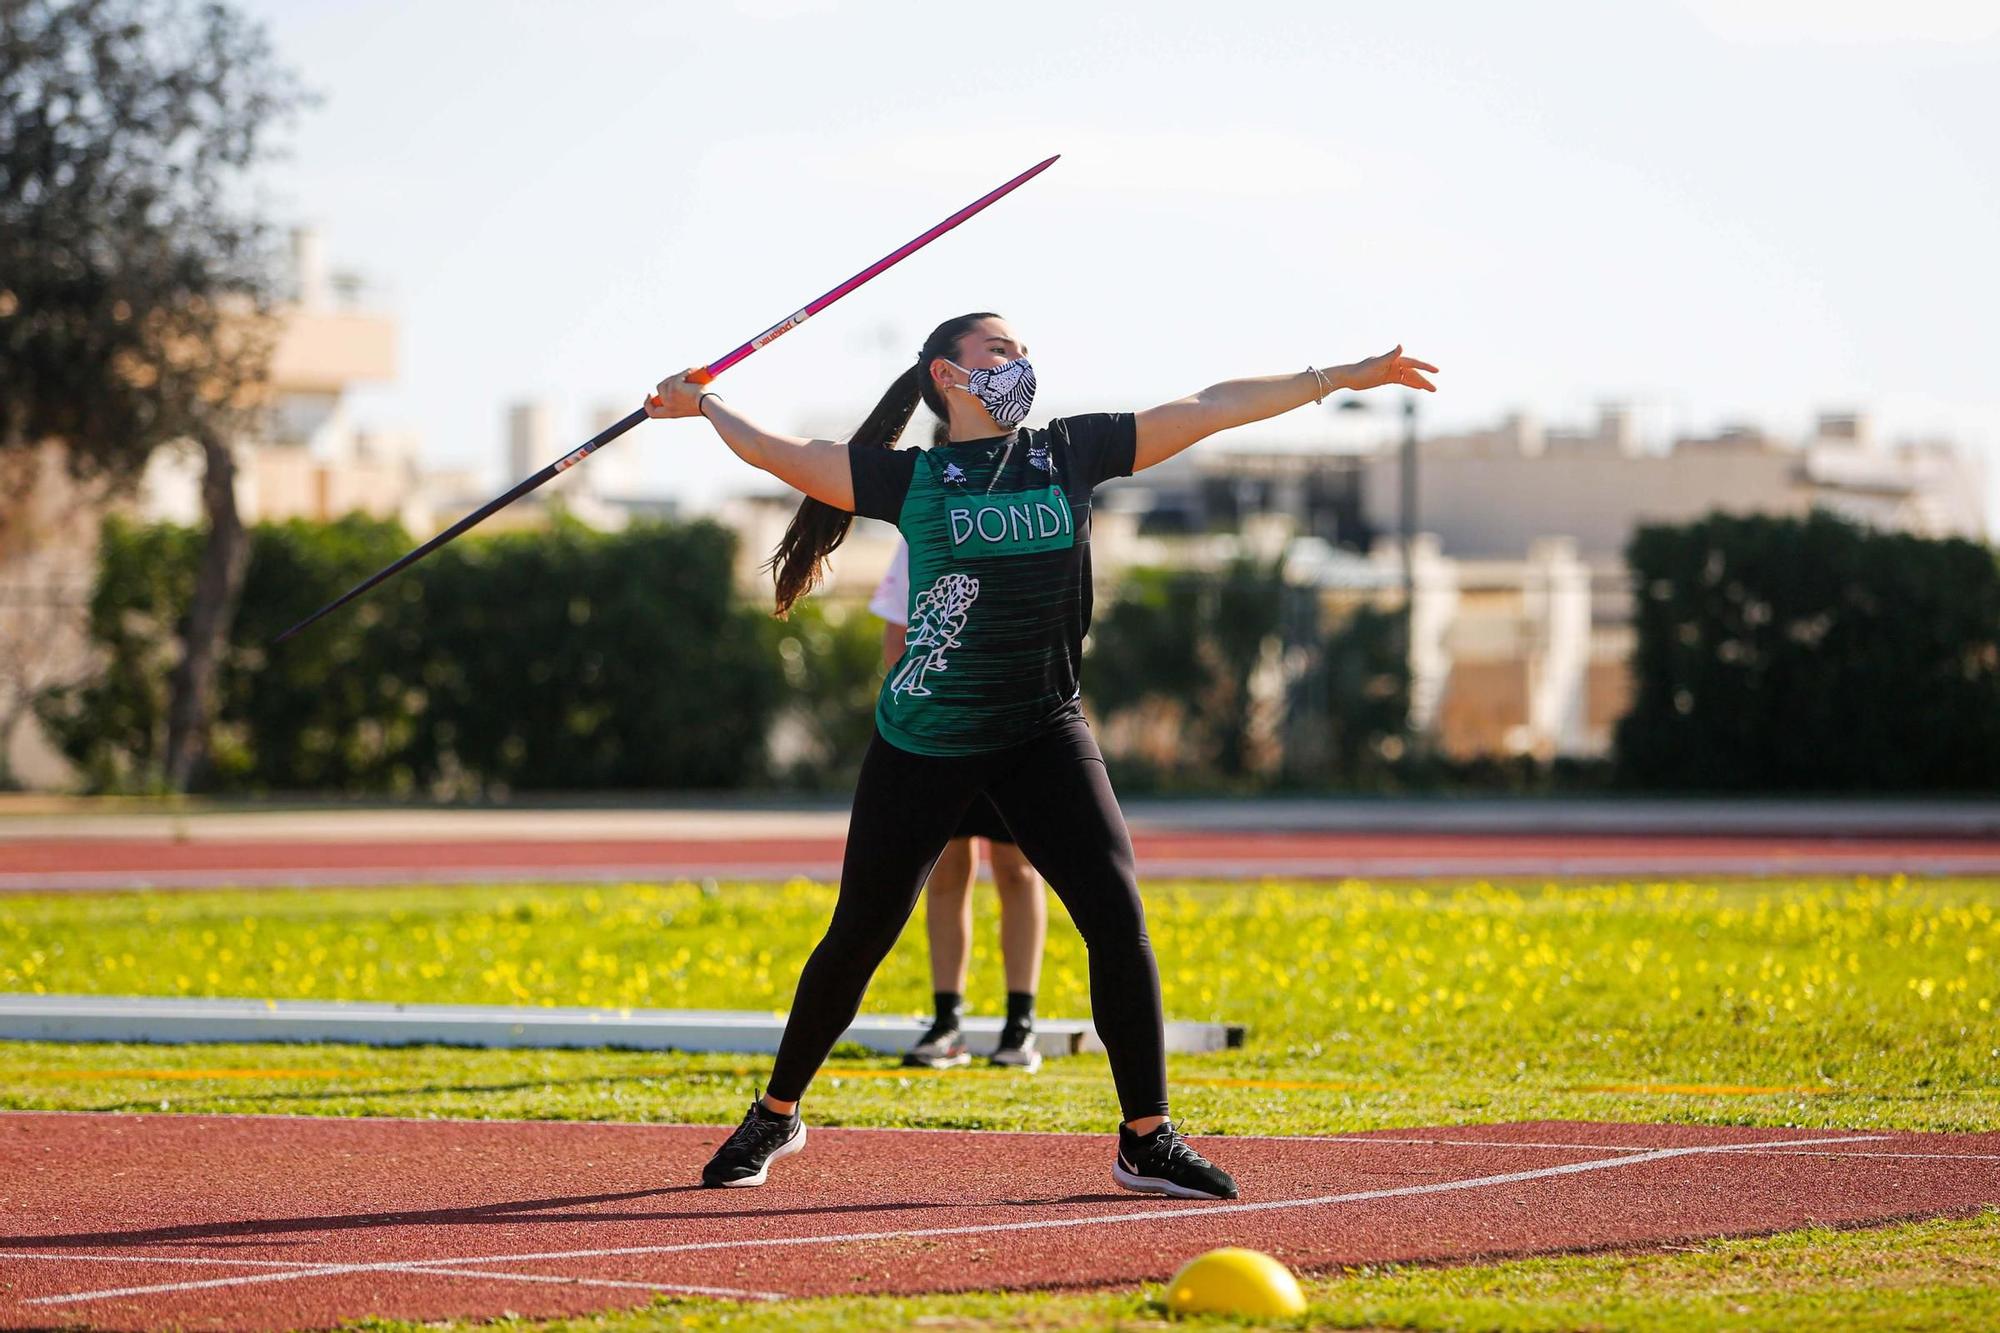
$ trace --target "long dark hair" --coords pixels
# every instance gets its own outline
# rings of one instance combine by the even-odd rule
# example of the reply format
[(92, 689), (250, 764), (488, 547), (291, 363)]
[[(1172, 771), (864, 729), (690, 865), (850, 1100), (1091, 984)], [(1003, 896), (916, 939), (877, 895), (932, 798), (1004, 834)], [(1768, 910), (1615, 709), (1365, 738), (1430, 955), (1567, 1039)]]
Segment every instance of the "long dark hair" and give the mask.
[[(939, 419), (935, 439), (941, 443), (948, 437), (948, 410), (941, 392), (927, 373), (934, 358), (957, 359), (959, 339), (981, 321), (1001, 317), (989, 312), (974, 312), (945, 321), (930, 333), (912, 365), (897, 377), (848, 441), (849, 448), (895, 448), (920, 399)], [(823, 578), (826, 558), (844, 542), (854, 515), (809, 497), (802, 501), (779, 545), (763, 567), (774, 574), (777, 618), (784, 618), (795, 601), (812, 589)]]

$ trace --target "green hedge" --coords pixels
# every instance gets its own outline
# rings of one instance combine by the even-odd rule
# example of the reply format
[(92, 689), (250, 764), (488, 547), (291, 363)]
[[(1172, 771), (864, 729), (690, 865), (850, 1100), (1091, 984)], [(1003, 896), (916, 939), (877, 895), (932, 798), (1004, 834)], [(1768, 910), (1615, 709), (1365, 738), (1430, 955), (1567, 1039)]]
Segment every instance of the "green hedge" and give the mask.
[[(511, 789), (722, 788), (765, 780), (765, 738), (786, 686), (765, 618), (731, 593), (734, 534), (714, 523), (646, 524), (608, 535), (559, 519), (550, 530), (463, 539), (282, 645), (270, 645), (277, 633), (413, 545), (398, 525), (354, 517), (331, 523), (258, 526), (223, 681), (205, 790), (488, 793)], [(166, 525), (141, 526), (108, 522), (89, 628), (105, 664), (98, 677), (45, 697), (39, 709), (59, 743), (97, 789), (146, 788), (157, 770), (166, 713), (165, 673), (189, 599), (200, 534)]]
[(2000, 567), (1992, 550), (1971, 542), (1875, 532), (1823, 512), (1805, 519), (1714, 516), (1689, 525), (1643, 527), (1627, 547), (1636, 600), (1635, 701), (1616, 733), (1620, 781), (1644, 787), (1715, 790), (1967, 790), (2000, 787)]
[[(1280, 566), (1240, 558), (1220, 570), (1145, 568), (1129, 569), (1092, 627), (1085, 690), (1094, 713), (1109, 725), (1127, 714), (1170, 718), (1175, 740), (1171, 756), (1146, 755), (1108, 741), (1107, 759), (1118, 782), (1134, 790), (1381, 789), (1398, 781), (1394, 771), (1407, 746), (1409, 682), (1401, 614), (1358, 606), (1330, 625), (1316, 589), (1287, 585)], [(1274, 648), (1290, 664), (1281, 720), (1258, 716), (1251, 681)]]

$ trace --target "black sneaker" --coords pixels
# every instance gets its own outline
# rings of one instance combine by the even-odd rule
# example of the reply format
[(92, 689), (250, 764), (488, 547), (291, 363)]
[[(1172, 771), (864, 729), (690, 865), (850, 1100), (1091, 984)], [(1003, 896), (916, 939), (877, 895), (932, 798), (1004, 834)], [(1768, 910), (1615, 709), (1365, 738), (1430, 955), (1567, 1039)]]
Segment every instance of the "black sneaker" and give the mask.
[(1032, 1021), (1009, 1020), (1003, 1027), (998, 1044), (989, 1058), (994, 1065), (1017, 1069), (1025, 1073), (1034, 1073), (1041, 1067), (1042, 1057), (1036, 1046)]
[(1164, 1123), (1143, 1137), (1122, 1124), (1119, 1131), (1119, 1149), (1112, 1173), (1116, 1183), (1127, 1190), (1183, 1198), (1234, 1199), (1239, 1193), (1232, 1177), (1194, 1151), (1170, 1123)]
[(960, 1029), (954, 1024), (935, 1022), (904, 1056), (903, 1064), (908, 1067), (944, 1069), (964, 1066), (970, 1063), (971, 1057)]
[(753, 1187), (765, 1184), (770, 1163), (801, 1150), (806, 1142), (806, 1129), (799, 1115), (781, 1116), (754, 1102), (744, 1120), (717, 1151), (703, 1169), (702, 1184), (708, 1187)]

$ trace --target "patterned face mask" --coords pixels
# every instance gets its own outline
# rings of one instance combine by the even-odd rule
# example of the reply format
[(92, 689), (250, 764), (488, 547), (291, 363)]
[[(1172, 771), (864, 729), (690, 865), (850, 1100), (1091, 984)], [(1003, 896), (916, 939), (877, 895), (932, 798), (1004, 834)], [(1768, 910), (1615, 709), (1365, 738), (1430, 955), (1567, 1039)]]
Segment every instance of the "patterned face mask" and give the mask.
[(948, 362), (969, 376), (970, 382), (967, 386), (954, 386), (976, 395), (997, 423), (1008, 430), (1017, 427), (1029, 413), (1035, 395), (1036, 383), (1035, 373), (1028, 359), (1023, 357), (996, 368), (973, 370)]

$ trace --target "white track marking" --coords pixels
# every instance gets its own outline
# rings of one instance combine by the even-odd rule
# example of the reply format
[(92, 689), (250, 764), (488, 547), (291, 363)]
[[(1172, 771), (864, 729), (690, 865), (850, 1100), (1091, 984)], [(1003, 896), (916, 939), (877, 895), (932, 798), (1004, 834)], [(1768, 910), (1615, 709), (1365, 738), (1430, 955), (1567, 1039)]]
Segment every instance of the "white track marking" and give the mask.
[[(1866, 1151), (1850, 1153), (1793, 1149), (1769, 1150), (1768, 1155), (1778, 1155), (1835, 1158), (1853, 1157), (1862, 1158), (1885, 1158), (1903, 1160), (1964, 1160), (2000, 1162), (2000, 1154), (1935, 1153)], [(1759, 1150), (1749, 1149), (1754, 1154)]]
[[(609, 1287), (765, 1301), (786, 1299), (784, 1294), (688, 1284), (645, 1282), (538, 1274), (514, 1273), (449, 1266), (466, 1260), (415, 1260), (365, 1264), (287, 1264), (261, 1260), (290, 1271), (257, 1276), (249, 1281), (281, 1281), (354, 1272), (402, 1272), (521, 1282)], [(99, 1299), (244, 1285), (245, 1278), (219, 1278), (206, 1280), (140, 1286), (76, 1294), (31, 1298), (23, 1304), (58, 1304)], [(87, 1256), (113, 1262), (120, 1261), (110, 1256)], [(86, 1256), (45, 1256), (82, 1258)]]
[[(433, 1266), (417, 1261), (395, 1270), (527, 1282), (559, 1283), (653, 1290), (760, 1300), (783, 1300), (782, 1294), (729, 1288), (670, 1283), (638, 1282), (555, 1275), (523, 1274)], [(248, 1266), (289, 1270), (315, 1270), (339, 1265), (292, 1261), (193, 1257), (135, 1256), (0, 1252), (0, 1259), (135, 1264), (166, 1264), (223, 1266)]]
[(672, 1293), (693, 1294), (745, 1300), (774, 1301), (787, 1299), (785, 1294), (689, 1284), (631, 1281), (555, 1275), (516, 1273), (426, 1265), (403, 1266), (394, 1271), (548, 1284), (575, 1285), (644, 1290)]
[[(1300, 1141), (1343, 1143), (1361, 1146), (1371, 1144), (1502, 1148), (1534, 1150), (1640, 1152), (1658, 1151), (1660, 1145), (1625, 1145), (1466, 1139), (1373, 1138), (1362, 1136), (1331, 1136)], [(1861, 1151), (1849, 1153), (1829, 1151), (1845, 1143), (1880, 1141), (1892, 1135), (1863, 1135), (1825, 1138), (1812, 1141), (1818, 1148), (1770, 1147), (1757, 1143), (1723, 1145), (1733, 1152), (1756, 1154), (1763, 1152), (1771, 1155), (1874, 1158), (2000, 1161), (2000, 1154)], [(1226, 1142), (1249, 1136), (1223, 1136)]]
[(249, 1266), (288, 1269), (337, 1266), (332, 1264), (315, 1264), (311, 1261), (281, 1261), (240, 1258), (184, 1257), (25, 1252), (0, 1252), (0, 1259), (143, 1264), (142, 1263), (226, 1266)]
[[(1687, 1156), (1824, 1144), (1824, 1138), (1742, 1144), (1723, 1144), (1668, 1148), (1529, 1170), (1420, 1185), (1273, 1201), (1150, 1209), (1130, 1213), (950, 1227), (671, 1244), (318, 1266), (310, 1269), (34, 1298), (25, 1304), (50, 1305), (152, 1293), (249, 1285), (355, 1272), (394, 1271), (427, 1264), (452, 1266), (706, 1252), (751, 1248), (773, 1248), (1034, 1231), (1265, 1212), (1437, 1194), (1592, 1172)], [(1854, 1136), (1844, 1141), (1886, 1140), (1890, 1135)]]
[(1632, 1145), (1467, 1139), (1386, 1138), (1360, 1135), (1327, 1137), (1317, 1141), (1363, 1146), (1374, 1144), (1397, 1146), (1487, 1147), (1532, 1150), (1634, 1152), (1651, 1152), (1674, 1146), (1691, 1146), (1648, 1144)]

